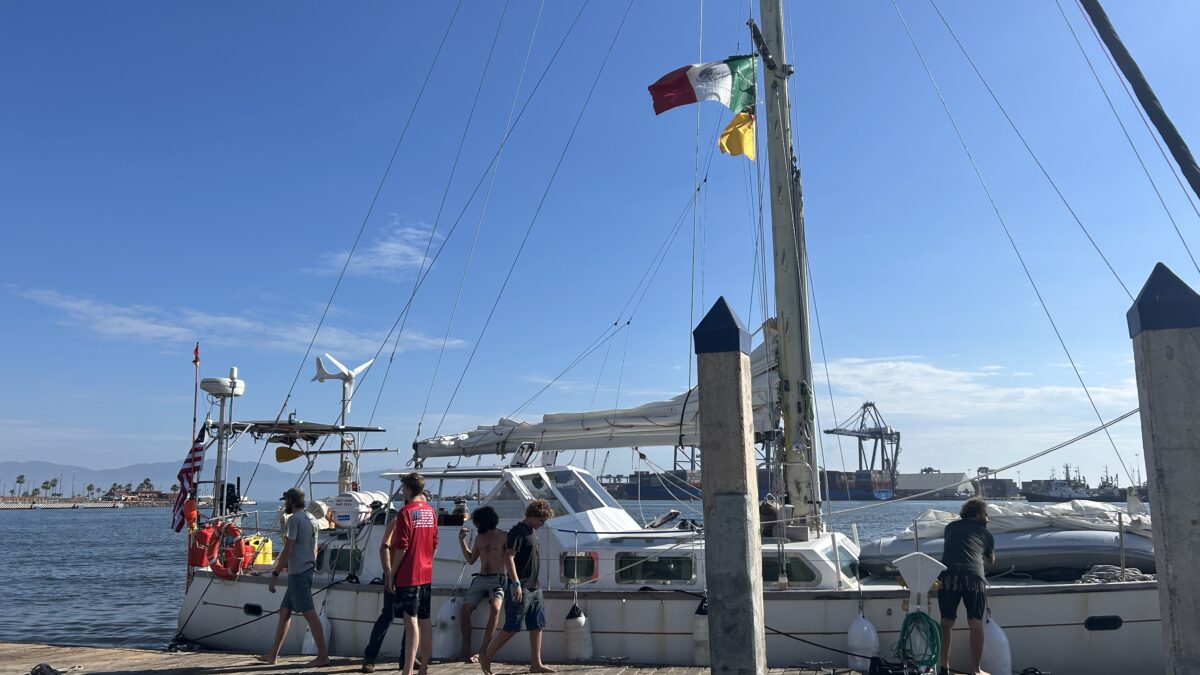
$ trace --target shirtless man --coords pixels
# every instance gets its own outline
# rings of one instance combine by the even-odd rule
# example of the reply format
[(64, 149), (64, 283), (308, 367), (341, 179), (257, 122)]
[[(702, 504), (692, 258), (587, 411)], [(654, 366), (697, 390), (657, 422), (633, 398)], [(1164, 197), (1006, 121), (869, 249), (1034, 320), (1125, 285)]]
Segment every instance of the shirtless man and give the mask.
[[(504, 597), (506, 555), (505, 554), (506, 532), (496, 529), (500, 519), (494, 509), (485, 506), (476, 510), (471, 518), (479, 533), (470, 548), (465, 541), (469, 531), (468, 527), (460, 528), (459, 543), (463, 555), (468, 564), (480, 563), (480, 572), (472, 575), (472, 580), (464, 600), (464, 608), (459, 620), (462, 637), (460, 658), (466, 663), (478, 663), (479, 653), (485, 653), (497, 626)], [(472, 612), (485, 598), (489, 601), (490, 611), (480, 650), (477, 654), (471, 650)]]

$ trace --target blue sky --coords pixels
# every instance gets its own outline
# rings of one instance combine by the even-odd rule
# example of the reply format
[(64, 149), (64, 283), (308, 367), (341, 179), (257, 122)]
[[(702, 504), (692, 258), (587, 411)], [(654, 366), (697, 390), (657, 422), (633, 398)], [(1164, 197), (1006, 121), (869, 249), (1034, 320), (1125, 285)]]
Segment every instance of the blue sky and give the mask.
[[(453, 3), (26, 3), (0, 5), (0, 218), (6, 255), (0, 283), (7, 384), (0, 398), (0, 457), (105, 466), (182, 458), (190, 430), (193, 341), (202, 342), (204, 377), (237, 365), (248, 384), (237, 416), (274, 418), (300, 369), (288, 406), (305, 419), (334, 420), (338, 387), (308, 382), (314, 365), (301, 361), (452, 13)], [(315, 346), (352, 366), (373, 356), (411, 291), (432, 228), (443, 253), (412, 306), (386, 386), (376, 368), (357, 396), (352, 420), (364, 424), (379, 399), (374, 421), (390, 430), (378, 443), (404, 449), (414, 438), (477, 224), (478, 240), (423, 429), (460, 430), (510, 414), (611, 324), (691, 195), (697, 140), (695, 106), (653, 115), (645, 85), (698, 57), (698, 2), (635, 2), (486, 334), (480, 331), (592, 85), (626, 3), (592, 1), (506, 144), (482, 220), (482, 192), (468, 202), (503, 133), (540, 4), (466, 1), (460, 11)], [(888, 2), (849, 3), (788, 2), (797, 141), (803, 172), (812, 273), (827, 352), (816, 354), (823, 427), (834, 423), (822, 365), (827, 363), (838, 418), (871, 399), (904, 435), (903, 469), (996, 467), (1097, 424)], [(1160, 259), (1193, 285), (1200, 281), (1053, 2), (938, 4), (1080, 218), (1134, 294)], [(1006, 124), (926, 1), (899, 3), (1103, 414), (1111, 418), (1136, 406), (1125, 296)], [(692, 272), (691, 215), (629, 327), (535, 401), (523, 415), (640, 403), (673, 395), (687, 388), (690, 325), (722, 293), (751, 326), (762, 321), (760, 305), (751, 306), (753, 244), (747, 160), (716, 155), (700, 203), (694, 316), (689, 314)], [(1106, 9), (1186, 139), (1200, 139), (1193, 41), (1200, 7), (1184, 2), (1112, 2)], [(1063, 2), (1186, 239), (1200, 248), (1199, 221), (1073, 6)], [(704, 4), (703, 60), (747, 52), (745, 2)], [(522, 105), (581, 4), (545, 3), (519, 98)], [(1069, 460), (1094, 480), (1117, 457), (1101, 437), (1023, 467), (1026, 480)], [(701, 159), (729, 112), (712, 103), (700, 105)], [(499, 36), (453, 181), (451, 168), (497, 26)], [(1128, 463), (1140, 449), (1140, 431), (1133, 419), (1112, 433)], [(474, 346), (478, 351), (452, 404), (449, 396)], [(613, 452), (608, 470), (629, 468), (629, 452)], [(400, 465), (406, 454), (367, 463), (369, 469)]]

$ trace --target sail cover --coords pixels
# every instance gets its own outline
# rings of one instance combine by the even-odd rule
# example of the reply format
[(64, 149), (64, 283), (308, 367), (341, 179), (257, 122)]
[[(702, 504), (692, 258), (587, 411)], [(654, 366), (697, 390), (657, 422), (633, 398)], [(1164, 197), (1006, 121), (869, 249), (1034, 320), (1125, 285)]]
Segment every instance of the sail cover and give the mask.
[[(480, 426), (471, 431), (440, 436), (415, 442), (413, 446), (416, 459), (516, 453), (525, 444), (532, 444), (535, 450), (555, 451), (606, 448), (699, 445), (699, 387), (667, 400), (648, 403), (636, 407), (583, 412), (546, 414), (539, 423), (502, 418), (494, 425)], [(774, 351), (767, 351), (765, 341), (751, 353), (752, 399), (755, 432), (764, 432), (776, 428), (773, 420), (779, 417), (774, 411), (778, 378)]]

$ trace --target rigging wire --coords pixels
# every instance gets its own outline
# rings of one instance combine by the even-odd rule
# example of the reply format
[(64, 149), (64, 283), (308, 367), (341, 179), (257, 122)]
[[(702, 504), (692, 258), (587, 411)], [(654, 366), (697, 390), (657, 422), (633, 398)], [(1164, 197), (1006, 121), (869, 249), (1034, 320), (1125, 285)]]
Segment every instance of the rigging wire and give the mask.
[(476, 340), (458, 381), (452, 392), (446, 408), (434, 432), (435, 437), (445, 420), (477, 352), (480, 344), (505, 292), (553, 185), (589, 105), (633, 5), (633, 0), (629, 1), (623, 14), (587, 95), (545, 188), (511, 264), (498, 292), (497, 296)]
[[(590, 0), (584, 0), (533, 87), (528, 97), (517, 114), (508, 132), (504, 135), (490, 161), (484, 169), (455, 220), (452, 224), (425, 268), (418, 273), (418, 277), (405, 303), (381, 343), (374, 356), (378, 358), (386, 345), (394, 336), (397, 346), (400, 338), (397, 328), (410, 310), (417, 293), (424, 284), (437, 261), (445, 250), (447, 245), (507, 144), (513, 132), (536, 96), (542, 84), (561, 53), (563, 48), (576, 27)], [(363, 375), (360, 382), (367, 379), (371, 373), (369, 369)]]
[[(489, 182), (461, 278), (443, 339), (417, 427), (414, 440), (420, 438), (420, 433), (437, 379), (471, 265), (500, 165), (500, 158), (498, 157)], [(527, 68), (546, 0), (542, 0), (534, 22), (522, 68), (517, 82), (504, 128), (506, 132), (510, 128)], [(483, 83), (486, 78), (487, 66), (481, 78), (475, 101), (472, 105), (472, 114), (478, 100)], [(488, 55), (489, 64), (499, 35), (499, 25)], [(509, 6), (506, 0), (505, 13)], [(504, 14), (500, 17), (502, 25)]]
[(1101, 52), (1105, 54), (1118, 80), (1122, 85), (1128, 97), (1141, 118), (1149, 134), (1156, 144), (1164, 160), (1171, 171), (1197, 217), (1200, 217), (1200, 210), (1194, 200), (1192, 191), (1185, 186), (1176, 165), (1169, 157), (1159, 136), (1153, 128), (1140, 104), (1121, 73), (1119, 68), (1114, 59), (1107, 49), (1095, 26), (1091, 22), (1081, 4), (1076, 0), (1078, 8), (1085, 16), (1086, 22), (1100, 47)]
[(1097, 72), (1091, 58), (1083, 46), (1074, 27), (1068, 18), (1060, 0), (1055, 0), (1060, 13), (1071, 34), (1074, 41), (1085, 61), (1122, 132), (1152, 188), (1157, 198), (1194, 267), (1200, 272), (1200, 267), (1180, 229), (1158, 186), (1118, 112), (1112, 99)]
[(1052, 329), (1074, 372), (1094, 413), (1101, 423), (1101, 427), (1131, 483), (1133, 478), (1106, 425), (1074, 359), (1030, 271), (971, 151), (921, 51), (896, 0), (892, 0), (892, 4), (932, 86), (969, 161), (977, 178), (1006, 237), (1050, 324)]
[[(275, 419), (276, 424), (283, 417), (304, 367), (331, 308), (338, 291), (380, 197), (409, 129), (417, 108), (422, 100), (431, 76), (439, 60), (448, 37), (454, 25), (462, 5), (462, 0), (458, 0), (417, 93), (399, 137), (397, 140), (370, 202), (361, 222), (356, 236), (307, 346), (296, 372)], [(269, 445), (265, 444), (246, 487), (248, 492)]]
[[(692, 203), (692, 224), (691, 263), (689, 277), (689, 320), (686, 330), (685, 352), (688, 365), (688, 389), (692, 387), (693, 365), (691, 357), (692, 349), (692, 337), (691, 332), (696, 324), (695, 319), (696, 303), (695, 299), (697, 242), (697, 236), (699, 225), (699, 198)], [(696, 112), (694, 167), (694, 183), (696, 194), (699, 195), (699, 175), (701, 124), (701, 106), (696, 105)], [(703, 43), (703, 0), (698, 0), (700, 8), (698, 30), (698, 54), (697, 63), (703, 63), (702, 47)]]
[(1095, 240), (1048, 171), (1017, 126), (991, 86), (978, 67), (939, 8), (934, 0), (929, 0), (929, 3), (989, 95), (997, 106), (1012, 130), (1074, 220), (1131, 301), (1135, 298)]

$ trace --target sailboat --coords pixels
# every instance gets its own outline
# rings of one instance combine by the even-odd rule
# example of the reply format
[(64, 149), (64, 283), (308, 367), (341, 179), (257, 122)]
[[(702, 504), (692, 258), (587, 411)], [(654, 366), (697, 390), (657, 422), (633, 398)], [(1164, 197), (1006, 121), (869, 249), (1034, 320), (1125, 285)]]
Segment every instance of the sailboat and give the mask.
[[(698, 424), (700, 390), (693, 389), (668, 400), (625, 409), (545, 415), (537, 424), (506, 420), (469, 431), (418, 440), (413, 446), (413, 464), (438, 494), (482, 494), (507, 529), (520, 519), (529, 500), (548, 499), (557, 514), (542, 531), (542, 578), (548, 619), (543, 655), (550, 662), (590, 657), (667, 665), (704, 665), (708, 630), (704, 621), (705, 531), (691, 523), (641, 523), (612, 498), (588, 470), (558, 461), (563, 450), (703, 445)], [(883, 645), (895, 643), (911, 601), (930, 609), (929, 593), (916, 596), (895, 579), (859, 577), (859, 544), (823, 521), (815, 436), (804, 225), (800, 176), (792, 150), (782, 1), (762, 0), (759, 55), (763, 64), (775, 286), (776, 315), (763, 326), (764, 339), (752, 356), (756, 435), (760, 438), (777, 511), (762, 539), (767, 658), (773, 668), (828, 661), (846, 666), (850, 647), (847, 630), (860, 617), (875, 625)], [(991, 614), (1007, 631), (1014, 671), (1032, 668), (1058, 673), (1157, 672), (1163, 665), (1157, 583), (1152, 581), (1099, 584), (1054, 583), (1007, 577), (993, 582), (989, 595)], [(362, 497), (356, 483), (338, 486), (353, 512), (343, 525), (322, 535), (314, 587), (318, 608), (328, 621), (330, 654), (349, 656), (361, 654), (382, 603), (381, 569), (375, 555), (404, 469), (380, 474), (390, 485), (382, 500)], [(268, 578), (252, 565), (241, 575), (227, 579), (203, 567), (195, 571), (180, 610), (178, 639), (211, 648), (252, 651), (269, 644), (276, 626), (270, 615), (279, 598), (267, 591)], [(314, 462), (321, 439), (382, 430), (347, 426), (344, 415), (340, 425), (317, 425), (298, 421), (220, 422), (210, 426), (219, 440), (232, 433), (245, 433), (281, 442)], [(443, 545), (434, 564), (435, 658), (457, 654), (455, 613), (468, 567), (456, 547)], [(426, 459), (445, 458), (498, 458), (493, 466), (424, 468)], [(585, 650), (564, 620), (575, 606), (584, 610), (590, 629)], [(440, 541), (452, 543), (463, 520), (462, 514), (439, 513)], [(303, 622), (294, 622), (283, 653), (299, 653), (305, 636)], [(393, 628), (384, 645), (384, 655), (398, 653), (402, 632)], [(966, 663), (967, 640), (957, 638), (951, 664)], [(513, 641), (498, 658), (523, 658), (525, 647)], [(359, 454), (342, 446), (338, 455), (353, 462)]]

